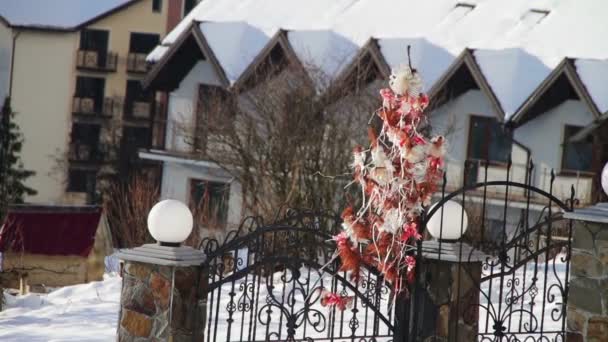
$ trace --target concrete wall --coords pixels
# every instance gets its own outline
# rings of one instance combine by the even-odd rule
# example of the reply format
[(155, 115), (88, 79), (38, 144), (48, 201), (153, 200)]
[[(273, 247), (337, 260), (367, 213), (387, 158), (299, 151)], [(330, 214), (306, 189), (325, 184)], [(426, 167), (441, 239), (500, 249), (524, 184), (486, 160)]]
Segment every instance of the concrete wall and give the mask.
[(13, 110), (17, 112), (16, 119), (25, 137), (22, 153), (22, 157), (25, 168), (36, 171), (36, 175), (27, 180), (27, 185), (37, 190), (38, 194), (26, 200), (36, 203), (63, 203), (65, 173), (58, 169), (57, 159), (65, 154), (69, 139), (72, 96), (74, 87), (75, 57), (77, 45), (77, 33), (56, 33), (40, 31), (21, 31), (16, 41), (12, 104)]
[[(104, 74), (100, 74), (106, 79), (105, 86), (105, 97), (111, 97), (116, 96), (123, 97), (125, 96), (127, 80), (130, 79), (140, 80), (144, 77), (140, 75), (134, 75), (126, 73), (127, 65), (127, 58), (129, 51), (130, 33), (144, 33), (159, 34), (159, 38), (162, 39), (166, 33), (168, 6), (168, 1), (162, 1), (162, 11), (158, 13), (152, 11), (152, 0), (146, 0), (137, 2), (127, 8), (88, 26), (87, 29), (98, 29), (110, 31), (108, 47), (108, 51), (113, 52), (118, 54), (118, 62), (116, 72)], [(100, 73), (95, 73), (78, 71), (78, 75), (85, 75), (99, 77)]]
[(10, 74), (12, 51), (13, 38), (13, 34), (12, 29), (5, 25), (4, 22), (0, 21), (0, 99), (4, 100), (4, 98), (8, 95), (9, 89)]

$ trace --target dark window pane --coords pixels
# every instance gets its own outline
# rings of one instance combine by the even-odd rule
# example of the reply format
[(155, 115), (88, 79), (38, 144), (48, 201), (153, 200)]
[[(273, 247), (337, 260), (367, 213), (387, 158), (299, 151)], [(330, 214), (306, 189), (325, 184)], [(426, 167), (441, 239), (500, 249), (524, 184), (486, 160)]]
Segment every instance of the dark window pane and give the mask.
[(201, 1), (199, 0), (184, 0), (184, 8), (183, 15), (185, 16)]
[(570, 126), (566, 126), (564, 137), (562, 163), (562, 169), (573, 171), (592, 171), (593, 144), (591, 136), (580, 142), (569, 142), (570, 138), (576, 134), (582, 127)]
[(130, 40), (129, 52), (134, 53), (147, 54), (153, 50), (159, 43), (161, 37), (157, 34), (137, 33), (131, 33)]
[(230, 186), (224, 183), (213, 182), (202, 180), (191, 180), (190, 187), (191, 197), (191, 204), (195, 212), (197, 223), (204, 225), (208, 228), (225, 227), (227, 221), (228, 213), (229, 196)]
[(162, 0), (153, 0), (153, 12), (161, 12), (162, 10)]
[(80, 40), (80, 50), (94, 51), (107, 52), (108, 47), (109, 35), (109, 31), (101, 30), (86, 29), (81, 31)]
[(71, 136), (71, 140), (73, 143), (84, 144), (91, 146), (97, 146), (99, 142), (100, 132), (100, 126), (93, 124), (88, 124), (74, 123), (72, 126)]
[(140, 148), (144, 148), (149, 147), (150, 133), (150, 129), (145, 127), (125, 127), (123, 130), (123, 134), (122, 141), (125, 147), (129, 150), (136, 150)]
[(101, 78), (89, 77), (78, 76), (77, 78), (75, 95), (78, 97), (87, 98), (93, 98), (95, 103), (95, 110), (100, 111), (103, 105), (104, 92), (105, 84), (105, 79)]
[(92, 193), (95, 191), (96, 181), (96, 172), (88, 170), (70, 170), (68, 173), (68, 191), (73, 192), (83, 192)]
[(152, 92), (148, 91), (144, 91), (140, 80), (128, 80), (127, 85), (125, 97), (125, 114), (132, 114), (133, 110), (133, 102), (146, 102), (150, 103), (152, 100)]
[(487, 117), (471, 116), (471, 122), (469, 136), (469, 159), (484, 160), (488, 159), (490, 161), (507, 163), (511, 151), (512, 141), (510, 134), (496, 119)]

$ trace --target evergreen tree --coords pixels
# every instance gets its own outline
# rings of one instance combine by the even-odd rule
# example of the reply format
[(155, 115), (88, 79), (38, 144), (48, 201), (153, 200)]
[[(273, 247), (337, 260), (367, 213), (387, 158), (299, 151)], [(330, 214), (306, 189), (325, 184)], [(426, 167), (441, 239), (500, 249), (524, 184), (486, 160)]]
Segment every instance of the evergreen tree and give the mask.
[(24, 139), (17, 124), (14, 119), (15, 113), (12, 111), (9, 97), (7, 97), (4, 102), (0, 116), (0, 222), (2, 222), (3, 217), (9, 204), (19, 203), (23, 203), (26, 195), (34, 195), (38, 192), (24, 184), (25, 180), (35, 174), (35, 172), (24, 168), (20, 155)]

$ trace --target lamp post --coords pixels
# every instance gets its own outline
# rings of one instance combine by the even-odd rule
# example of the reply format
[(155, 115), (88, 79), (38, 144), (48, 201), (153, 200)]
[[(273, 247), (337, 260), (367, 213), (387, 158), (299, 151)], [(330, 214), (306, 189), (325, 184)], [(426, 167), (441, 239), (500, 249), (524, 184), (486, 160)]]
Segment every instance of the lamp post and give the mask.
[[(427, 222), (427, 229), (433, 238), (443, 241), (454, 241), (459, 240), (466, 231), (468, 227), (468, 217), (466, 212), (460, 204), (454, 201), (450, 200), (443, 204)], [(437, 203), (431, 207), (432, 210), (437, 204)]]
[[(422, 255), (417, 272), (421, 272), (422, 276), (418, 277), (414, 290), (415, 303), (414, 308), (420, 311), (422, 315), (414, 329), (414, 334), (419, 340), (466, 341), (476, 340), (477, 324), (475, 319), (471, 320), (465, 319), (463, 308), (475, 307), (479, 296), (479, 289), (473, 284), (479, 284), (481, 277), (481, 263), (487, 256), (463, 242), (459, 241), (468, 228), (468, 216), (462, 205), (454, 201), (450, 200), (443, 203), (428, 219), (425, 227), (433, 239), (422, 241)], [(432, 205), (431, 210), (439, 204)]]
[(193, 218), (187, 206), (179, 201), (170, 199), (159, 202), (151, 209), (147, 220), (149, 232), (158, 242), (130, 249), (122, 250), (118, 253), (118, 257), (125, 261), (121, 299), (121, 306), (118, 330), (118, 340), (137, 340), (172, 341), (191, 340), (202, 338), (205, 316), (204, 302), (200, 299), (206, 285), (207, 278), (202, 266), (206, 258), (201, 251), (181, 244), (192, 234)]

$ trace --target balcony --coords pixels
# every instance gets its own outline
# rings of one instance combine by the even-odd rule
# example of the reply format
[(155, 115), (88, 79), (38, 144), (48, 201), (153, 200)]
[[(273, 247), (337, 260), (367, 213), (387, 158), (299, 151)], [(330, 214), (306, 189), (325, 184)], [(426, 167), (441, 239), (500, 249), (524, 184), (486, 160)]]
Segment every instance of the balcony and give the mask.
[(104, 98), (102, 104), (98, 104), (94, 98), (86, 97), (81, 97), (75, 96), (73, 99), (72, 108), (72, 112), (74, 115), (78, 115), (86, 117), (109, 118), (120, 112), (122, 101), (112, 98)]
[(146, 60), (146, 54), (138, 53), (129, 53), (127, 59), (127, 72), (132, 73), (138, 73), (145, 74), (149, 70), (149, 66)]
[(104, 161), (104, 155), (101, 150), (99, 146), (75, 142), (69, 144), (68, 158), (70, 162), (83, 162), (96, 163)]
[(79, 50), (77, 54), (77, 68), (80, 70), (90, 71), (107, 72), (115, 72), (117, 68), (118, 56), (116, 53), (110, 52), (105, 53), (101, 53), (97, 51), (87, 50)]

